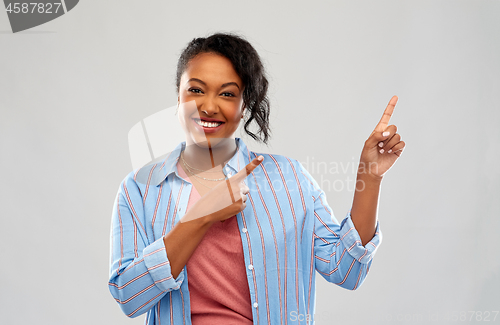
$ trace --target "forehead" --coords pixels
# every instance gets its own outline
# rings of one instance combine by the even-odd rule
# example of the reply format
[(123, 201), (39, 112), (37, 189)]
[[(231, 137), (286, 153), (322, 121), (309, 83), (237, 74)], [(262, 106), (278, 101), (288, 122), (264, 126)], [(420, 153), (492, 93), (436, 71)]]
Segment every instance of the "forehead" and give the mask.
[(208, 84), (210, 83), (217, 84), (221, 84), (233, 81), (242, 87), (242, 83), (241, 79), (235, 70), (230, 60), (223, 56), (212, 53), (203, 53), (199, 54), (189, 61), (181, 79), (186, 80), (193, 78), (197, 78), (202, 80)]

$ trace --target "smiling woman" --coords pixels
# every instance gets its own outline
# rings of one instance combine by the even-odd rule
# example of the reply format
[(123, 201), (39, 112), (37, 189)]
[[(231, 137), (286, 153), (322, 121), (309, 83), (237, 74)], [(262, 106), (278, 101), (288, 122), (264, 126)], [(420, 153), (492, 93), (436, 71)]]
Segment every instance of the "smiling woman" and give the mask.
[[(267, 143), (270, 135), (269, 124), (269, 113), (270, 107), (267, 95), (268, 83), (260, 57), (252, 45), (242, 38), (235, 35), (218, 33), (206, 38), (195, 38), (187, 46), (182, 53), (177, 64), (176, 84), (179, 101), (185, 90), (189, 88), (181, 84), (195, 78), (198, 83), (193, 85), (192, 92), (203, 94), (203, 89), (193, 90), (200, 86), (211, 87), (210, 91), (220, 96), (235, 97), (234, 101), (246, 108), (244, 112), (247, 118), (244, 126), (246, 133), (255, 139)], [(200, 71), (207, 80), (202, 79), (201, 76), (189, 75), (193, 70), (201, 67), (204, 70)], [(250, 131), (249, 126), (253, 121), (260, 127), (256, 135)], [(203, 68), (199, 63), (204, 61)], [(229, 89), (224, 89), (226, 85)], [(210, 80), (211, 84), (207, 85)]]
[[(379, 189), (383, 176), (400, 155), (404, 146), (394, 125), (387, 126), (398, 97), (391, 99), (382, 118), (363, 147), (352, 209), (340, 224), (333, 215), (323, 191), (305, 168), (297, 160), (280, 155), (256, 153), (248, 149), (242, 140), (233, 136), (238, 126), (244, 119), (246, 134), (267, 144), (269, 136), (269, 102), (267, 96), (268, 84), (260, 58), (254, 48), (243, 38), (233, 34), (218, 33), (206, 38), (197, 38), (191, 41), (182, 53), (177, 66), (178, 116), (187, 140), (179, 144), (163, 162), (150, 164), (129, 174), (120, 185), (113, 210), (111, 241), (110, 292), (128, 317), (134, 317), (147, 312), (146, 324), (287, 324), (314, 323), (316, 269), (327, 281), (351, 290), (357, 289), (364, 281), (381, 238), (377, 217)], [(256, 135), (248, 129), (253, 121), (259, 126)], [(362, 166), (377, 166), (366, 171)]]
[[(196, 164), (194, 157), (198, 155), (196, 151), (198, 147), (207, 148), (209, 140), (215, 157), (226, 157), (221, 151), (234, 154), (236, 147), (235, 141), (224, 141), (225, 146), (219, 145), (220, 141), (232, 138), (244, 115), (243, 96), (244, 86), (239, 76), (233, 68), (230, 60), (220, 55), (212, 53), (202, 53), (193, 58), (181, 76), (178, 95), (179, 104), (194, 100), (197, 106), (182, 106), (179, 117), (186, 136), (186, 148), (184, 152), (184, 158)], [(206, 169), (212, 166), (198, 166), (202, 169)], [(215, 161), (216, 166), (223, 161)]]

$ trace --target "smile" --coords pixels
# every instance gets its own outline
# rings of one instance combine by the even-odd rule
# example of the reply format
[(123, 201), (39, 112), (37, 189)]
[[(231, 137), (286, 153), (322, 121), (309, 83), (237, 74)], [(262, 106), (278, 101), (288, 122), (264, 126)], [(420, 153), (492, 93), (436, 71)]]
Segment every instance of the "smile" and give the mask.
[(221, 122), (209, 122), (203, 121), (199, 119), (194, 119), (195, 122), (199, 125), (206, 128), (215, 128), (224, 123)]

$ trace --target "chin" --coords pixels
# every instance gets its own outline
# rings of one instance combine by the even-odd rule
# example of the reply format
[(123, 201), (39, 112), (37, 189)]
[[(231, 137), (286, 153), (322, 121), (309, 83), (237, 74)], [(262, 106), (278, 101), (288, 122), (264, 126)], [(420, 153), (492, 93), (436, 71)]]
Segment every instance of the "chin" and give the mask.
[(197, 145), (198, 147), (207, 149), (209, 148), (208, 141), (209, 139), (210, 143), (210, 147), (213, 148), (218, 146), (224, 143), (228, 143), (228, 141), (234, 141), (234, 138), (230, 137), (231, 138), (208, 137), (198, 137), (196, 136), (191, 138), (196, 146)]

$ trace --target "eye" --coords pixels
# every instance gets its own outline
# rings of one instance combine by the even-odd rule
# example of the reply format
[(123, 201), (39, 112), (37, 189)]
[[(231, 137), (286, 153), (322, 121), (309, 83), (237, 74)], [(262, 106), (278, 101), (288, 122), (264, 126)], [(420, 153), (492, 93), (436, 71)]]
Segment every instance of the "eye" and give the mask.
[(225, 92), (220, 95), (223, 95), (223, 97), (235, 97), (235, 95), (233, 93), (229, 92)]
[(202, 93), (202, 91), (200, 89), (196, 88), (189, 88), (188, 90), (189, 92), (198, 93)]

